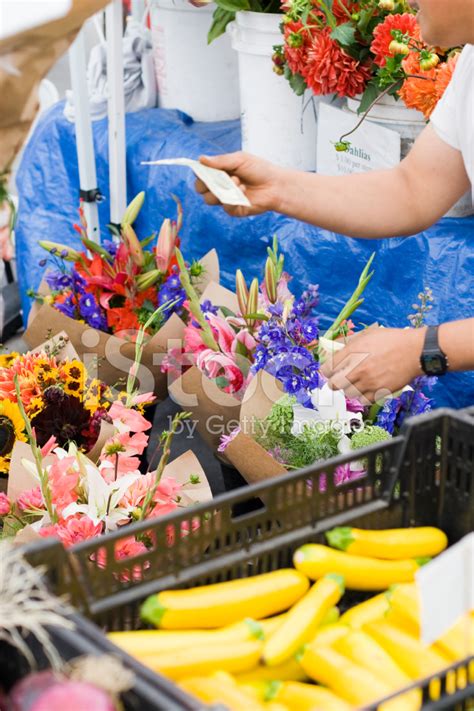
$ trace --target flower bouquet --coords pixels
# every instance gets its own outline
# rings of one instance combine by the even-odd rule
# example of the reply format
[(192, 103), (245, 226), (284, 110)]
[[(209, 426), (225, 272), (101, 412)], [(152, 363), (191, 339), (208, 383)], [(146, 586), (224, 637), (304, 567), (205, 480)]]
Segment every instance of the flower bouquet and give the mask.
[[(184, 352), (171, 351), (164, 367), (175, 372), (192, 362), (169, 388), (173, 397), (194, 414), (199, 432), (208, 443), (230, 460), (248, 481), (275, 475), (292, 468), (297, 468), (390, 437), (393, 433), (395, 421), (390, 428), (383, 418), (393, 412), (399, 426), (407, 414), (416, 414), (429, 408), (431, 401), (421, 393), (423, 379), (416, 383), (414, 389), (371, 407), (345, 397), (343, 393), (331, 391), (318, 366), (335, 349), (345, 347), (338, 339), (352, 335), (353, 324), (350, 318), (363, 301), (362, 295), (372, 276), (370, 272), (371, 259), (361, 275), (355, 291), (330, 328), (322, 336), (315, 311), (319, 299), (318, 288), (310, 285), (298, 299), (290, 291), (290, 276), (284, 272), (284, 259), (275, 240), (265, 265), (265, 277), (261, 284), (255, 278), (249, 288), (241, 272), (237, 272), (236, 310), (199, 303), (179, 254), (182, 282), (189, 299), (187, 305), (193, 318), (184, 331)], [(284, 426), (278, 439), (275, 425), (283, 416)], [(352, 475), (351, 470), (339, 473), (341, 477)], [(215, 297), (211, 303), (219, 305), (223, 302)]]
[[(401, 98), (407, 107), (421, 112), (428, 119), (451, 79), (458, 57), (458, 48), (450, 49), (434, 48), (423, 42), (415, 12), (405, 0), (336, 0), (329, 2), (306, 0), (287, 0), (283, 5), (285, 13), (281, 27), (284, 38), (283, 44), (276, 48), (274, 59), (275, 71), (287, 78), (295, 92), (301, 95), (308, 88), (318, 95), (334, 94), (340, 97), (360, 98), (359, 113), (367, 114), (376, 102), (387, 94), (397, 100)], [(339, 147), (343, 151), (343, 141)]]
[[(140, 242), (132, 226), (144, 202), (144, 193), (140, 193), (127, 208), (115, 241), (111, 240), (100, 246), (88, 239), (84, 217), (81, 209), (81, 224), (75, 226), (80, 235), (82, 244), (86, 251), (81, 252), (52, 242), (40, 242), (49, 255), (41, 263), (50, 267), (37, 294), (33, 294), (37, 301), (32, 310), (25, 338), (30, 347), (37, 347), (50, 333), (67, 332), (73, 346), (90, 371), (95, 367), (97, 377), (111, 386), (119, 384), (134, 362), (135, 343), (140, 327), (145, 325), (143, 357), (138, 375), (141, 391), (154, 391), (160, 400), (167, 396), (166, 380), (159, 368), (160, 360), (166, 352), (169, 339), (179, 339), (183, 332), (185, 311), (183, 307), (185, 296), (180, 283), (175, 256), (182, 220), (182, 212), (179, 203), (177, 221), (165, 220), (153, 249), (146, 249), (155, 239), (155, 235)], [(220, 279), (217, 255), (214, 249), (199, 262), (193, 262), (190, 268), (191, 279), (198, 292), (203, 290), (209, 281)]]
[[(240, 270), (236, 274), (236, 294), (210, 283), (200, 300), (193, 288), (189, 274), (178, 252), (182, 283), (188, 298), (185, 304), (191, 316), (184, 332), (183, 349), (171, 349), (162, 367), (175, 379), (170, 385), (170, 395), (181, 405), (194, 414), (200, 434), (216, 452), (223, 434), (229, 434), (239, 423), (242, 404), (252, 402), (253, 412), (266, 414), (284, 392), (297, 397), (301, 404), (309, 403), (309, 389), (318, 387), (321, 381), (318, 350), (319, 324), (313, 312), (318, 302), (318, 288), (310, 285), (298, 300), (289, 289), (290, 276), (284, 270), (284, 256), (279, 253), (276, 238), (265, 265), (265, 277), (261, 284), (256, 277), (248, 287)], [(372, 276), (369, 272), (372, 258), (361, 276), (355, 292), (326, 334), (327, 339), (332, 340), (350, 332), (350, 317), (362, 302), (361, 296)]]
[(28, 442), (24, 413), (31, 423), (39, 447), (46, 447), (51, 441), (62, 448), (74, 442), (78, 449), (94, 461), (99, 455), (107, 439), (125, 431), (128, 425), (136, 433), (142, 433), (135, 441), (134, 456), (139, 457), (143, 454), (147, 438), (143, 433), (151, 427), (143, 415), (146, 406), (155, 401), (152, 393), (140, 395), (136, 393), (129, 397), (125, 390), (115, 399), (109, 387), (101, 381), (90, 376), (65, 335), (59, 334), (35, 351), (24, 354), (14, 353), (0, 356), (0, 475), (8, 476), (11, 456), (16, 442)]

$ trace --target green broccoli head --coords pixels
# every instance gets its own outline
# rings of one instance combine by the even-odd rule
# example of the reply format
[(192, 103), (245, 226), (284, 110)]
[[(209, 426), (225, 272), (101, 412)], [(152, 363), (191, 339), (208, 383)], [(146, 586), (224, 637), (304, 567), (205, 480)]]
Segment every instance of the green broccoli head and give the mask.
[(352, 449), (356, 450), (364, 448), (377, 443), (391, 439), (391, 435), (384, 429), (378, 426), (372, 425), (367, 425), (363, 430), (352, 435), (351, 442)]

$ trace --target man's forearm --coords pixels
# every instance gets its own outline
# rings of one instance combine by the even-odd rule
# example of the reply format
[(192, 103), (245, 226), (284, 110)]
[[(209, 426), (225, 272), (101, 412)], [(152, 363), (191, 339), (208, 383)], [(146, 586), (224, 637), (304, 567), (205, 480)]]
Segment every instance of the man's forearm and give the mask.
[(412, 199), (403, 176), (396, 170), (334, 177), (292, 171), (288, 173), (286, 185), (282, 195), (282, 202), (277, 208), (280, 212), (326, 229), (353, 237), (376, 238), (414, 234), (428, 226), (416, 206), (412, 204)]
[(279, 182), (273, 209), (327, 229), (354, 237), (371, 238), (410, 235), (425, 229), (444, 215), (468, 189), (470, 185), (461, 154), (439, 138), (430, 125), (425, 129), (404, 161), (394, 169), (334, 177), (290, 171), (284, 171)]
[(449, 369), (455, 371), (461, 371), (474, 370), (474, 317), (466, 320), (445, 323), (440, 326), (439, 333), (439, 343), (442, 350), (447, 356), (449, 364)]

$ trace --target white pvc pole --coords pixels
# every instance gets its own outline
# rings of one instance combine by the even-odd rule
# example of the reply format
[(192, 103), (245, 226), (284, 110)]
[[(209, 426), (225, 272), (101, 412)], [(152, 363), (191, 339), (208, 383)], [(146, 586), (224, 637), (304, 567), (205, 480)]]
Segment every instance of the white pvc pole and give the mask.
[(107, 6), (106, 13), (107, 63), (107, 71), (109, 91), (108, 113), (109, 117), (109, 172), (110, 194), (110, 219), (112, 224), (119, 224), (125, 211), (127, 202), (126, 191), (126, 156), (124, 88), (123, 77), (123, 51), (122, 46), (123, 24), (123, 17), (122, 0), (115, 0)]
[(139, 22), (141, 22), (145, 13), (146, 7), (145, 0), (132, 0), (131, 5), (131, 14), (133, 18)]
[[(81, 31), (69, 50), (69, 56), (71, 83), (74, 99), (76, 138), (80, 183), (81, 190), (88, 191), (97, 189), (97, 180), (92, 129), (86, 72), (86, 50), (83, 30)], [(100, 242), (100, 229), (97, 202), (83, 202), (84, 211), (88, 226), (88, 237), (95, 242)]]

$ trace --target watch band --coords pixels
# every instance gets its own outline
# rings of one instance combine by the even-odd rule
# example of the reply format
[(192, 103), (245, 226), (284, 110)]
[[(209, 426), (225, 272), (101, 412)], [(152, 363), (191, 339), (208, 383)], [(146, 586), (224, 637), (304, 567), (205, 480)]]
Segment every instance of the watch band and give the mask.
[(440, 347), (438, 337), (439, 326), (429, 326), (426, 331), (423, 351), (420, 358), (420, 364), (423, 371), (430, 376), (444, 375), (448, 371), (449, 365), (448, 359), (446, 355)]
[(439, 326), (429, 326), (426, 333), (425, 337), (424, 348), (424, 352), (428, 351), (433, 352), (438, 352), (445, 355), (440, 349), (438, 336)]

